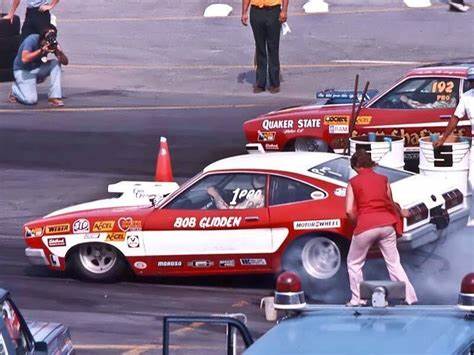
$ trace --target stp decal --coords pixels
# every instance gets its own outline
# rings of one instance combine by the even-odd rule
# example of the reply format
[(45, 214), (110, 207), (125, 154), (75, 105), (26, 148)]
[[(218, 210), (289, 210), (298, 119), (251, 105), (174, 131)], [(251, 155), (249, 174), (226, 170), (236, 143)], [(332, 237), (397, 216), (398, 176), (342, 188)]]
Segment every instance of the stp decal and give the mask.
[(73, 224), (73, 232), (74, 234), (81, 233), (89, 233), (90, 229), (90, 224), (88, 220), (86, 219), (77, 219)]
[(327, 219), (325, 220), (313, 220), (299, 221), (295, 221), (293, 224), (294, 229), (297, 230), (309, 230), (318, 229), (337, 228), (341, 226), (341, 224), (340, 219)]

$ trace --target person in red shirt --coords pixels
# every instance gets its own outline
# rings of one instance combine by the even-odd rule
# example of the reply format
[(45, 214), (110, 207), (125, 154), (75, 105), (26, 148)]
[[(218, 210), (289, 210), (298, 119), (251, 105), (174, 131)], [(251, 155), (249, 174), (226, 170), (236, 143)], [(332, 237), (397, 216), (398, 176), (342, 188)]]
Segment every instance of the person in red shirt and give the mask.
[(347, 258), (347, 263), (352, 297), (347, 306), (357, 306), (362, 304), (360, 299), (359, 284), (364, 280), (362, 271), (369, 248), (376, 243), (380, 249), (386, 263), (391, 281), (403, 281), (406, 286), (406, 303), (411, 304), (417, 302), (416, 293), (401, 264), (396, 244), (397, 233), (402, 234), (400, 221), (401, 217), (407, 217), (409, 213), (407, 210), (401, 210), (393, 200), (390, 185), (386, 176), (378, 174), (372, 169), (376, 164), (372, 161), (371, 157), (365, 150), (359, 149), (351, 158), (351, 166), (359, 174), (349, 180), (346, 197), (346, 212), (350, 220), (356, 225)]

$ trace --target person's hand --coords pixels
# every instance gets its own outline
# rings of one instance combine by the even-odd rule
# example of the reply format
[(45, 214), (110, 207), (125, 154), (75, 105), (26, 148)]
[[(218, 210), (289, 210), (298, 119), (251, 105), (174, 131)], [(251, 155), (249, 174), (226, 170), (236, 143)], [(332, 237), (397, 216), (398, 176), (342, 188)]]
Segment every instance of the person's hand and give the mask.
[(438, 139), (437, 141), (433, 142), (433, 147), (434, 149), (438, 149), (440, 147), (444, 144), (444, 140), (442, 139)]
[(14, 15), (10, 13), (8, 13), (8, 14), (2, 17), (2, 19), (10, 21), (10, 23), (13, 23)]
[(51, 5), (44, 5), (40, 6), (39, 10), (40, 12), (44, 12), (52, 10), (53, 6)]
[(408, 209), (401, 209), (400, 213), (403, 218), (408, 218), (410, 215), (410, 213)]
[(279, 15), (279, 19), (280, 23), (283, 23), (287, 21), (287, 12), (283, 11), (281, 11)]
[(241, 19), (241, 23), (245, 26), (249, 25), (248, 24), (248, 18), (249, 18), (248, 14), (242, 14)]
[(409, 100), (407, 96), (405, 95), (401, 95), (400, 97), (400, 101), (406, 103), (408, 103), (408, 99)]

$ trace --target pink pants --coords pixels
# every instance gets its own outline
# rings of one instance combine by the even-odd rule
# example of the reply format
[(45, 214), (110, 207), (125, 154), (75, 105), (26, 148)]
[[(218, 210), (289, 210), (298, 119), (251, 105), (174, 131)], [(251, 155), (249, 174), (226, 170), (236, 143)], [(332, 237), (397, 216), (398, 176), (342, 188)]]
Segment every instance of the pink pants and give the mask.
[(391, 280), (404, 282), (406, 286), (406, 301), (409, 305), (417, 301), (416, 293), (405, 272), (401, 264), (399, 255), (396, 244), (396, 234), (393, 226), (386, 226), (372, 229), (364, 232), (357, 235), (353, 236), (348, 254), (347, 261), (350, 285), (352, 296), (350, 303), (356, 305), (360, 304), (360, 298), (359, 285), (363, 280), (363, 276), (362, 269), (364, 265), (368, 251), (373, 244), (377, 243), (385, 260)]

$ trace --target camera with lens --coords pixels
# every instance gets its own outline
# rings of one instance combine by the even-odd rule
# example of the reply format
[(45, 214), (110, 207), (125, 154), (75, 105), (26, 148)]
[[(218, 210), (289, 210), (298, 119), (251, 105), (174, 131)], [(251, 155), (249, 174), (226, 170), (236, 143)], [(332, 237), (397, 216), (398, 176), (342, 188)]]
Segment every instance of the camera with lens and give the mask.
[(52, 31), (49, 31), (45, 36), (45, 41), (48, 47), (51, 51), (55, 51), (57, 49), (58, 45), (57, 36), (56, 32)]

